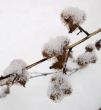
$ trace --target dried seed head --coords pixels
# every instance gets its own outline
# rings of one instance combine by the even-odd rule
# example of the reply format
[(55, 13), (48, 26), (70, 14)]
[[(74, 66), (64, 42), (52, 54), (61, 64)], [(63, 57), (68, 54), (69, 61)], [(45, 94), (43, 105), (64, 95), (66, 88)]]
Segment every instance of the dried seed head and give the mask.
[(86, 19), (86, 15), (85, 12), (77, 8), (73, 7), (68, 7), (70, 8), (65, 8), (61, 13), (61, 19), (65, 25), (69, 28), (69, 32), (72, 33), (76, 28), (77, 30), (78, 25), (82, 24), (85, 20)]
[(68, 45), (69, 45), (69, 39), (65, 36), (61, 36), (57, 37), (53, 39), (52, 39), (45, 44), (43, 49), (42, 54), (44, 57), (49, 57), (62, 55), (64, 51), (64, 47)]
[(61, 101), (64, 97), (65, 96), (70, 95), (72, 92), (71, 86), (67, 80), (66, 75), (65, 75), (61, 72), (57, 73), (54, 73), (51, 79), (51, 82), (49, 83), (51, 83), (49, 87), (48, 88), (48, 94), (49, 98), (55, 102)]
[(50, 66), (50, 69), (62, 69), (63, 68), (63, 64), (59, 62), (56, 62), (51, 65), (53, 66)]
[(56, 84), (60, 85), (63, 84), (66, 80), (66, 79), (65, 75), (62, 75), (62, 73), (54, 73), (54, 74), (51, 79), (51, 83), (58, 85)]
[(97, 50), (100, 50), (101, 46), (101, 39), (99, 40), (95, 43), (95, 48), (96, 46)]
[(69, 83), (70, 82), (62, 84), (60, 88), (61, 88), (62, 91), (64, 96), (66, 95), (70, 95), (72, 93), (72, 89)]
[(77, 64), (81, 66), (85, 66), (90, 63), (95, 63), (97, 59), (95, 52), (86, 52), (84, 53), (78, 57), (76, 61), (77, 61)]
[(8, 76), (10, 77), (8, 77), (2, 81), (3, 85), (5, 82), (5, 84), (10, 85), (15, 84), (19, 84), (23, 86), (25, 86), (25, 85), (29, 78), (29, 74), (27, 70), (23, 68), (27, 67), (26, 66), (26, 63), (24, 61), (17, 59), (15, 60), (13, 60), (10, 64), (5, 70), (4, 73), (4, 77)]
[[(50, 69), (59, 69), (57, 70), (62, 69), (63, 69), (64, 64), (67, 56), (67, 54), (66, 50), (64, 48), (63, 53), (64, 54), (56, 56), (55, 55), (56, 59), (55, 63), (52, 64), (52, 66), (50, 66)], [(71, 55), (68, 56), (69, 58), (70, 56)]]
[(58, 102), (62, 100), (63, 96), (62, 91), (60, 89), (59, 85), (51, 84), (48, 88), (48, 94), (49, 98), (55, 102)]
[(86, 51), (88, 52), (92, 52), (94, 49), (94, 45), (92, 44), (88, 44), (85, 48)]

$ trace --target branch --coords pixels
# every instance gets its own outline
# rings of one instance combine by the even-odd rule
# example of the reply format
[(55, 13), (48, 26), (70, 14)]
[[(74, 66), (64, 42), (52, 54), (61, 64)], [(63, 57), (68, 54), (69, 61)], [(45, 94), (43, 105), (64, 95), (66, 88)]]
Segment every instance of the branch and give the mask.
[[(38, 77), (46, 76), (51, 75), (55, 73), (59, 73), (57, 72), (51, 72), (49, 73), (39, 73), (36, 75), (32, 76), (31, 75), (29, 79), (32, 79)], [(78, 71), (83, 68), (80, 68), (82, 67), (78, 68), (74, 68), (70, 70), (67, 72), (67, 76), (69, 76)]]
[[(88, 36), (87, 36), (84, 38), (71, 45), (66, 47), (66, 49), (70, 49), (73, 48), (78, 45), (90, 38), (95, 35), (99, 33), (100, 31), (101, 33), (101, 28), (93, 32)], [(29, 65), (24, 68), (27, 69), (27, 70), (43, 62), (53, 57), (48, 57), (50, 58), (44, 58), (36, 62)]]
[(51, 58), (51, 57), (47, 58), (44, 58), (36, 62), (29, 65), (24, 68), (27, 69), (27, 70), (43, 62)]
[(68, 45), (66, 49), (74, 48), (76, 46), (87, 40), (93, 36), (99, 33), (100, 31), (101, 33), (101, 28), (93, 32), (88, 36), (87, 36), (84, 38), (69, 46)]
[[(80, 31), (80, 32), (84, 32), (87, 36), (91, 35), (80, 26), (78, 24), (78, 27)], [(78, 32), (78, 34), (79, 34), (79, 33)]]
[[(101, 32), (101, 28), (97, 30), (92, 33), (88, 36), (87, 36), (84, 38), (71, 45), (66, 47), (67, 51), (69, 49), (71, 49), (76, 46), (90, 38), (100, 32)], [(28, 69), (27, 70), (45, 61), (53, 57), (48, 57), (50, 58), (44, 58), (36, 62), (29, 65), (24, 68), (24, 69)], [(9, 79), (7, 78), (12, 77), (13, 80), (13, 77), (16, 77), (12, 74), (10, 74), (6, 76), (1, 76), (0, 79), (0, 81), (3, 81), (3, 79)], [(44, 76), (46, 75), (48, 74), (44, 74)], [(39, 74), (39, 76), (40, 76), (40, 75)], [(41, 74), (41, 76), (42, 76), (42, 75)]]
[(66, 67), (68, 59), (70, 55), (70, 53), (72, 49), (71, 47), (66, 54), (64, 64), (63, 69), (63, 73), (66, 74), (67, 72), (67, 68)]
[(29, 79), (36, 78), (36, 77), (40, 77), (50, 75), (55, 73), (56, 72), (52, 73), (41, 73), (37, 75), (32, 76), (31, 75)]

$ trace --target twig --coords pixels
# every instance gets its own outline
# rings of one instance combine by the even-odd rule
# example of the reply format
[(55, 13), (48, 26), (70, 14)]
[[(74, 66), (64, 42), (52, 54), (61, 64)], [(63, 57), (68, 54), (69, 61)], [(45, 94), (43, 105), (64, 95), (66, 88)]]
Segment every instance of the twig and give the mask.
[[(46, 76), (51, 75), (55, 73), (59, 73), (57, 72), (52, 72), (48, 73), (38, 73), (38, 75), (31, 76), (29, 79), (32, 79), (38, 77)], [(69, 70), (67, 76), (69, 76), (74, 73), (80, 70), (81, 69), (83, 68), (74, 68), (71, 70)]]
[(70, 53), (72, 49), (71, 47), (67, 52), (65, 58), (63, 69), (63, 73), (66, 74), (67, 72), (66, 66), (67, 64), (68, 59), (70, 55)]
[[(67, 50), (72, 48), (87, 40), (88, 39), (93, 36), (100, 32), (101, 32), (101, 28), (97, 30), (92, 33), (88, 36), (87, 36), (84, 38), (71, 45), (66, 47)], [(44, 58), (36, 62), (29, 65), (24, 68), (24, 69), (28, 69), (27, 70), (45, 61), (53, 57), (48, 57), (50, 58)], [(10, 74), (6, 76), (1, 76), (0, 79), (1, 80), (5, 79), (13, 75), (14, 74)]]
[[(85, 41), (91, 37), (95, 35), (100, 32), (101, 32), (101, 28), (93, 32), (88, 36), (87, 36), (84, 38), (71, 45), (66, 47), (66, 49), (69, 49), (74, 47)], [(38, 61), (29, 65), (24, 68), (27, 69), (27, 70), (43, 62), (53, 57), (48, 57), (50, 58), (45, 58)]]
[(30, 79), (38, 77), (50, 75), (55, 73), (40, 73), (40, 74), (32, 76), (28, 79)]
[(27, 69), (27, 70), (43, 62), (51, 58), (51, 57), (47, 58), (44, 58), (36, 62), (29, 65), (24, 68)]
[(69, 46), (68, 45), (66, 49), (69, 49), (74, 47), (78, 45), (87, 40), (93, 36), (99, 33), (100, 31), (101, 33), (101, 28), (93, 32), (88, 36), (87, 36), (84, 38)]
[(78, 24), (78, 27), (80, 31), (80, 32), (84, 32), (88, 37), (90, 34), (80, 26)]

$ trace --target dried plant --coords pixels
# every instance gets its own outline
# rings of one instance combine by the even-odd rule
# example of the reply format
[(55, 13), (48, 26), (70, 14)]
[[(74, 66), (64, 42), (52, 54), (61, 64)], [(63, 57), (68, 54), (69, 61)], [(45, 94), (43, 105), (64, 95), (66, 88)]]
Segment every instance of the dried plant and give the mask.
[(62, 12), (61, 14), (61, 18), (63, 22), (69, 29), (69, 33), (71, 33), (77, 29), (80, 24), (84, 23), (85, 19), (86, 21), (86, 16), (85, 12), (81, 10), (78, 8), (72, 7), (68, 7), (70, 8), (65, 8)]
[[(10, 88), (14, 85), (20, 85), (24, 87), (29, 80), (36, 77), (40, 77), (49, 75), (53, 75), (52, 76), (50, 80), (50, 84), (48, 88), (48, 94), (49, 98), (55, 102), (57, 102), (61, 100), (66, 96), (70, 95), (73, 91), (72, 92), (72, 88), (68, 80), (69, 76), (70, 75), (84, 68), (89, 64), (94, 63), (96, 63), (97, 59), (95, 49), (100, 50), (101, 46), (101, 39), (95, 42), (95, 44), (90, 44), (86, 45), (85, 50), (85, 52), (77, 57), (78, 58), (74, 60), (74, 58), (73, 54), (75, 54), (75, 51), (72, 50), (73, 48), (87, 40), (93, 36), (101, 32), (101, 28), (89, 34), (89, 33), (80, 26), (85, 21), (86, 17), (86, 16), (85, 12), (77, 8), (70, 7), (63, 10), (61, 14), (61, 18), (64, 24), (68, 27), (69, 33), (71, 33), (78, 29), (86, 34), (86, 37), (85, 37), (78, 41), (72, 44), (70, 44), (70, 41), (67, 36), (60, 36), (53, 39), (52, 39), (45, 44), (42, 51), (42, 54), (44, 58), (36, 62), (29, 65), (28, 65), (23, 61), (19, 59), (13, 60), (10, 64), (5, 70), (3, 74), (0, 78), (0, 96), (1, 98), (7, 96), (10, 92)], [(54, 70), (54, 72), (48, 73), (38, 73), (34, 72), (34, 74), (31, 74), (28, 70), (37, 65), (43, 62), (49, 60), (47, 59), (52, 59), (54, 62), (49, 68)], [(76, 63), (78, 67), (75, 67), (69, 68), (67, 64), (68, 63), (71, 58), (71, 63)]]
[(97, 50), (100, 50), (101, 46), (101, 39), (99, 40), (95, 43), (95, 48), (96, 46)]

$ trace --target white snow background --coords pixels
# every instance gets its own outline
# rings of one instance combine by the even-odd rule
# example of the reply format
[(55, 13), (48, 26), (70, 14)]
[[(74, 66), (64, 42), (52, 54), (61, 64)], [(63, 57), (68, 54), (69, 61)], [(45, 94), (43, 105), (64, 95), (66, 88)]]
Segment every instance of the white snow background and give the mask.
[[(87, 16), (87, 20), (85, 22), (82, 26), (89, 32), (92, 32), (97, 29), (101, 27), (101, 0), (0, 0), (0, 74), (2, 74), (4, 69), (6, 68), (13, 59), (20, 58), (24, 60), (29, 64), (41, 59), (42, 58), (41, 51), (44, 44), (46, 42), (52, 37), (64, 35), (69, 36), (72, 43), (79, 39), (86, 35), (81, 33), (79, 36), (75, 36), (78, 31), (72, 34), (69, 34), (67, 29), (62, 23), (60, 19), (60, 14), (62, 10), (66, 7), (71, 6), (78, 7), (86, 12)], [(27, 83), (26, 88), (21, 87), (17, 86), (12, 87), (10, 96), (9, 94), (5, 99), (0, 99), (0, 110), (97, 110), (101, 105), (101, 51), (97, 52), (98, 60), (96, 64), (89, 65), (88, 67), (70, 76), (69, 79), (73, 89), (73, 93), (65, 98), (59, 103), (55, 103), (50, 100), (47, 95), (47, 89), (49, 84), (50, 76), (37, 78), (31, 80)], [(100, 33), (82, 44), (73, 49), (76, 55), (80, 53), (84, 50), (84, 45), (90, 42), (90, 43), (95, 41), (101, 38), (101, 33)], [(47, 61), (31, 69), (31, 71), (46, 72), (50, 71), (48, 68), (51, 62)]]

